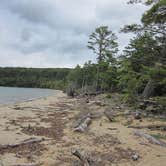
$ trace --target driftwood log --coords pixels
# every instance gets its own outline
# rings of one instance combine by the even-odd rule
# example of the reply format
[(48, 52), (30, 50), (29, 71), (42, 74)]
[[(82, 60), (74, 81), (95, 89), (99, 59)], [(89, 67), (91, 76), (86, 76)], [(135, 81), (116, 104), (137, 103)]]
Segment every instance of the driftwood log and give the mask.
[(139, 130), (135, 131), (134, 130), (134, 135), (145, 138), (146, 139), (151, 143), (154, 144), (164, 147), (166, 147), (166, 143), (155, 138), (150, 135), (145, 133), (141, 131), (137, 131)]
[(91, 122), (92, 118), (91, 119), (90, 114), (89, 114), (83, 118), (79, 119), (76, 124), (74, 128), (74, 131), (81, 132), (83, 132), (87, 129)]
[(0, 145), (0, 150), (6, 149), (9, 148), (13, 148), (24, 145), (35, 143), (39, 142), (44, 141), (44, 138), (32, 138), (25, 140), (19, 143), (14, 144)]
[(145, 128), (153, 130), (157, 129), (161, 130), (166, 131), (166, 125), (149, 125), (145, 126), (128, 126), (128, 128), (142, 129)]
[(95, 112), (91, 113), (93, 112), (82, 115), (79, 119), (78, 117), (78, 121), (77, 119), (76, 122), (75, 121), (73, 125), (74, 131), (83, 132), (86, 130), (91, 123), (93, 119), (95, 119), (99, 118), (103, 116), (103, 113)]
[(92, 118), (91, 117), (91, 113), (89, 113), (79, 116), (79, 118), (76, 118), (78, 119), (74, 122), (73, 127), (76, 128), (88, 117)]
[(82, 165), (85, 166), (90, 166), (90, 164), (87, 157), (84, 155), (78, 150), (72, 150), (72, 154), (78, 158), (80, 160)]
[(28, 164), (24, 163), (26, 164), (21, 164), (11, 165), (14, 166), (39, 166), (41, 164), (29, 163), (30, 164), (26, 163)]
[(112, 122), (114, 121), (114, 115), (112, 111), (106, 110), (105, 109), (104, 114), (108, 119), (111, 123)]

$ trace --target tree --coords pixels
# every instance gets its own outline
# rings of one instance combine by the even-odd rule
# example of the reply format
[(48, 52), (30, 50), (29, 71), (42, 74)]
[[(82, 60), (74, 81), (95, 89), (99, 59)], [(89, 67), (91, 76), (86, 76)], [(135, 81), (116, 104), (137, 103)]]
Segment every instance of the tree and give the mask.
[(114, 56), (118, 51), (117, 46), (118, 48), (118, 45), (116, 41), (117, 39), (116, 35), (110, 30), (109, 30), (107, 26), (103, 26), (96, 28), (95, 32), (94, 32), (89, 36), (88, 47), (89, 49), (93, 50), (93, 52), (97, 55), (97, 59), (99, 63), (102, 61), (108, 60), (109, 62), (113, 62), (114, 60)]
[[(96, 90), (101, 90), (101, 82), (100, 72), (105, 72), (109, 66), (109, 65), (113, 64), (111, 65), (115, 64), (115, 56), (118, 51), (118, 43), (116, 42), (117, 38), (115, 34), (110, 30), (109, 30), (107, 26), (99, 26), (101, 27), (96, 28), (95, 32), (94, 32), (89, 36), (88, 47), (90, 49), (96, 54), (97, 58), (97, 63), (98, 61), (97, 67), (97, 71), (96, 86)], [(105, 65), (102, 64), (105, 63)], [(106, 66), (107, 64), (107, 68)]]
[[(143, 36), (137, 40), (140, 42), (135, 41), (131, 47), (126, 51), (130, 52), (131, 57), (129, 61), (132, 62), (131, 64), (135, 61), (134, 67), (141, 68), (141, 65), (150, 68), (155, 68), (156, 72), (149, 73), (148, 75), (150, 76), (144, 88), (142, 96), (146, 98), (151, 96), (155, 93), (155, 89), (157, 89), (159, 81), (160, 82), (162, 82), (163, 78), (163, 74), (159, 80), (157, 74), (158, 76), (159, 71), (164, 70), (164, 66), (166, 63), (166, 55), (165, 57), (166, 48), (166, 0), (147, 0), (143, 1), (139, 0), (130, 0), (129, 4), (130, 3), (138, 3), (142, 2), (146, 4), (147, 5), (151, 4), (152, 5), (150, 9), (146, 12), (143, 15), (141, 20), (142, 24), (138, 25), (136, 24), (126, 25), (122, 30), (122, 32), (133, 32), (139, 36)], [(135, 51), (130, 51), (133, 49)], [(143, 39), (142, 41), (139, 39)]]

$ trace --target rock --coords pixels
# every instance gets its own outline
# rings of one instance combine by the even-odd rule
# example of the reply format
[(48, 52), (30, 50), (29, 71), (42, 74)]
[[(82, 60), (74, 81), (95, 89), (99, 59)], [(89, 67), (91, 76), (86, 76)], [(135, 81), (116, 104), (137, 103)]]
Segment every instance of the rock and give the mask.
[(145, 109), (146, 108), (146, 104), (143, 102), (139, 103), (139, 106), (137, 106), (141, 109)]
[(95, 101), (95, 104), (99, 106), (105, 106), (106, 104), (101, 101)]
[(141, 113), (137, 111), (134, 116), (134, 118), (138, 120), (141, 119)]
[(133, 156), (132, 154), (132, 159), (133, 161), (137, 161), (139, 159), (139, 155), (138, 154), (134, 154)]
[(89, 99), (87, 97), (86, 99), (86, 103), (89, 103)]
[(115, 108), (120, 110), (122, 108), (119, 106), (115, 106), (117, 107)]

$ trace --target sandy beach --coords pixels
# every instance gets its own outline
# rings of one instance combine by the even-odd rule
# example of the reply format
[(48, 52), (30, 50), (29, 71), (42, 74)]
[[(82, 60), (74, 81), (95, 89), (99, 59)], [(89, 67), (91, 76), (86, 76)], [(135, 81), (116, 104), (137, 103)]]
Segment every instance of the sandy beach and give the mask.
[[(38, 165), (45, 166), (68, 166), (79, 165), (79, 159), (71, 153), (74, 150), (78, 150), (93, 158), (96, 163), (101, 166), (111, 166), (109, 165), (118, 166), (165, 166), (166, 160), (166, 147), (155, 145), (144, 139), (138, 137), (133, 134), (135, 129), (127, 127), (130, 121), (132, 121), (132, 125), (153, 124), (166, 124), (166, 121), (162, 121), (149, 119), (142, 119), (142, 121), (136, 120), (129, 116), (130, 117), (123, 116), (123, 113), (128, 112), (129, 108), (124, 105), (119, 106), (119, 102), (117, 98), (113, 98), (108, 101), (103, 100), (103, 96), (93, 97), (87, 103), (86, 98), (70, 98), (60, 91), (58, 91), (55, 95), (40, 99), (16, 104), (7, 106), (0, 106), (0, 166), (17, 166), (21, 165), (32, 166)], [(93, 114), (94, 116), (88, 130), (82, 133), (74, 131), (74, 124), (79, 118), (89, 113)], [(111, 123), (104, 115), (104, 110), (110, 108), (116, 110), (119, 114)], [(11, 146), (6, 146), (2, 148), (5, 145), (12, 145), (19, 144), (28, 140), (35, 139), (33, 138), (41, 140), (39, 142), (31, 143), (13, 147)], [(166, 131), (152, 131), (148, 129), (143, 129), (144, 132), (151, 134), (159, 133), (166, 134)], [(137, 160), (132, 160), (133, 154), (138, 156)], [(104, 102), (106, 104), (100, 105), (98, 101)]]

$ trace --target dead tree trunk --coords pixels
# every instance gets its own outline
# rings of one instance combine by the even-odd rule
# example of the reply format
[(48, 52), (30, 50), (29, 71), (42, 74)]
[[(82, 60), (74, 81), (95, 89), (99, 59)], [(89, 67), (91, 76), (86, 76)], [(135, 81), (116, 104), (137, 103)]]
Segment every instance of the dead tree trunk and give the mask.
[(146, 87), (145, 87), (143, 92), (142, 95), (143, 98), (147, 98), (151, 97), (154, 93), (155, 85), (155, 81), (152, 79), (150, 79), (146, 85)]
[(82, 154), (77, 150), (73, 150), (72, 153), (73, 155), (80, 159), (81, 162), (83, 166), (90, 166), (90, 164), (87, 158), (87, 157)]
[(106, 110), (105, 109), (104, 114), (108, 119), (111, 123), (112, 122), (114, 121), (114, 115), (112, 111)]
[(87, 129), (91, 122), (91, 117), (88, 115), (83, 121), (82, 119), (80, 123), (76, 128), (75, 126), (74, 131), (81, 132), (83, 132)]
[(14, 166), (40, 166), (42, 164), (34, 164), (36, 163), (32, 164), (34, 163), (29, 164), (27, 163), (28, 164), (23, 164), (11, 165)]
[(26, 140), (25, 140), (19, 143), (13, 144), (2, 145), (0, 146), (0, 150), (6, 149), (9, 148), (14, 148), (20, 146), (29, 144), (36, 143), (43, 141), (45, 140), (42, 138), (31, 138)]
[(166, 147), (166, 143), (155, 138), (150, 135), (145, 133), (141, 131), (134, 131), (134, 135), (145, 138), (146, 139), (151, 143), (154, 144), (164, 147)]

